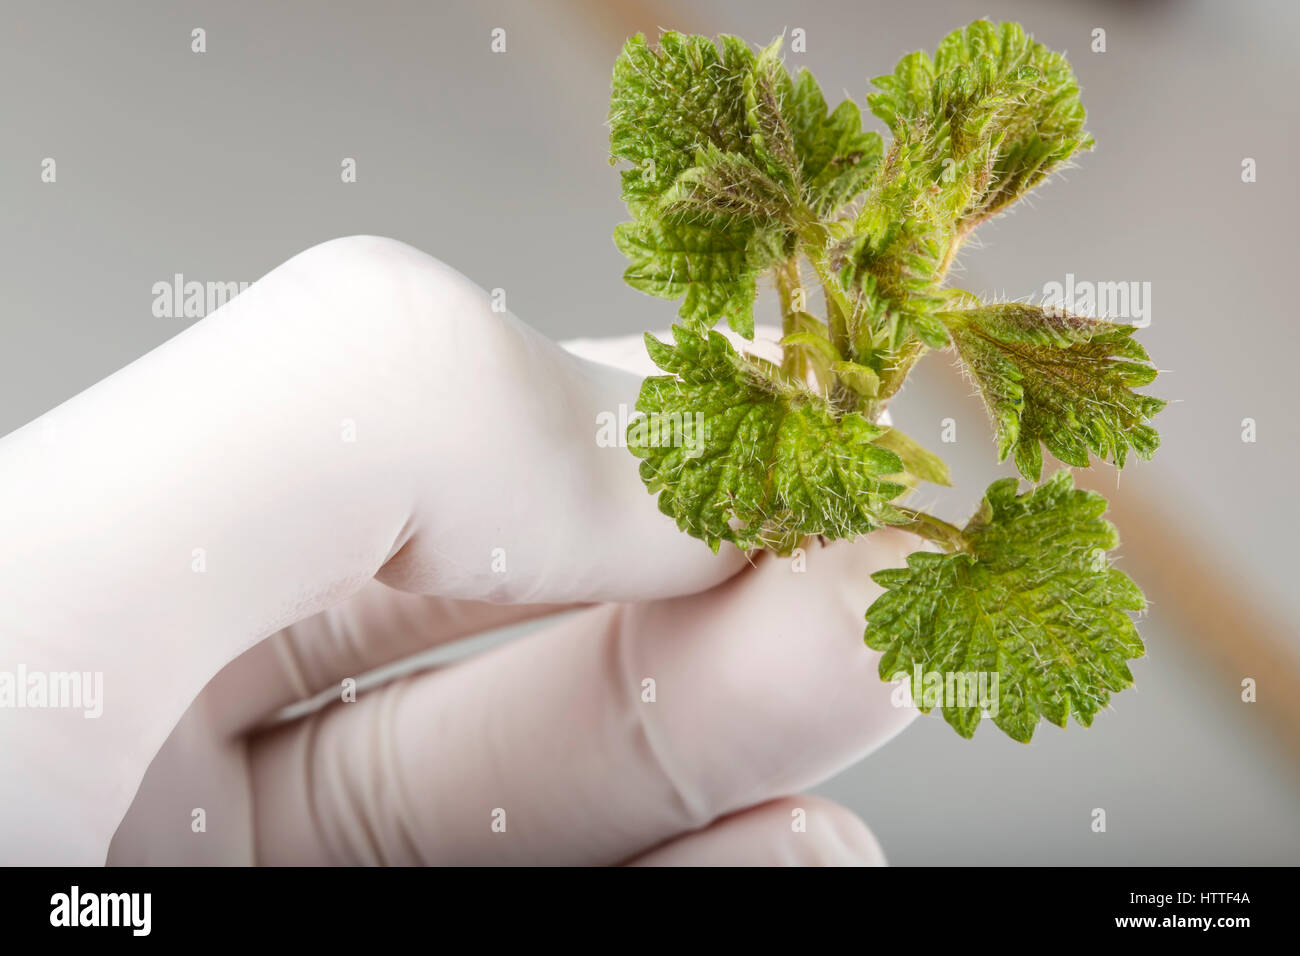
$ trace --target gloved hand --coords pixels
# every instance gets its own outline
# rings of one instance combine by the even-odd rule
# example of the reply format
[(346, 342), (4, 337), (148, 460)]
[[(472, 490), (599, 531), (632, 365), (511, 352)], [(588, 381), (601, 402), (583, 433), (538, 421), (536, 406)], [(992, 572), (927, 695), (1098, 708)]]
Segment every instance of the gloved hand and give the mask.
[[(635, 404), (640, 375), (578, 357), (500, 312), (474, 284), (427, 255), (393, 240), (357, 236), (322, 244), (286, 262), (215, 314), (0, 443), (0, 675), (102, 674), (102, 715), (87, 718), (82, 707), (0, 706), (0, 863), (421, 863), (871, 863), (883, 858), (870, 832), (847, 809), (799, 793), (868, 753), (903, 728), (915, 711), (895, 707), (862, 640), (862, 611), (878, 593), (868, 574), (901, 563), (916, 542), (899, 532), (881, 531), (852, 544), (814, 545), (800, 563), (726, 547), (716, 556), (658, 511), (626, 449), (597, 443), (597, 415)], [(451, 666), (414, 674), (340, 700), (344, 679), (495, 625), (560, 614), (528, 636)], [(575, 344), (572, 351), (625, 364), (646, 361), (624, 342)], [(264, 726), (284, 707), (324, 691), (337, 699), (308, 716)]]

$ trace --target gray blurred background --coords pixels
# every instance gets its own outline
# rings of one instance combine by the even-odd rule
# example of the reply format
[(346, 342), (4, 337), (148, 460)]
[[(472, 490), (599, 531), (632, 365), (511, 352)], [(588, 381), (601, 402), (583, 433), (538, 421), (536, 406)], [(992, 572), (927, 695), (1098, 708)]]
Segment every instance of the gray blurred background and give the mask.
[[(828, 93), (863, 100), (869, 78), (977, 16), (1015, 20), (1074, 61), (1098, 146), (1016, 214), (983, 227), (953, 281), (984, 296), (1038, 296), (1047, 280), (1151, 281), (1152, 323), (1141, 336), (1163, 369), (1157, 393), (1177, 400), (1158, 420), (1165, 442), (1156, 460), (1087, 479), (1110, 496), (1124, 538), (1123, 564), (1152, 597), (1137, 688), (1118, 696), (1090, 731), (1042, 727), (1028, 748), (987, 729), (968, 743), (932, 717), (820, 789), (861, 813), (895, 863), (1300, 864), (1300, 590), (1294, 586), (1295, 348), (1300, 342), (1287, 292), (1295, 278), (1300, 6), (1290, 2), (817, 2), (654, 0), (614, 2), (86, 3), (5, 1), (0, 49), (0, 202), (6, 225), (0, 232), (0, 435), (25, 423), (178, 333), (196, 319), (155, 317), (153, 284), (164, 280), (252, 281), (304, 247), (344, 234), (396, 236), (448, 261), (483, 286), (506, 288), (511, 311), (556, 338), (631, 333), (668, 325), (676, 307), (627, 289), (610, 232), (624, 216), (604, 130), (610, 68), (628, 34), (662, 28), (741, 35), (756, 45), (802, 27), (808, 50), (786, 60), (812, 69)], [(926, 491), (923, 503), (963, 520), (987, 482), (1012, 470), (996, 465), (984, 410), (941, 355), (927, 358), (894, 408), (897, 423), (950, 460), (957, 490)], [(939, 445), (941, 419), (955, 419), (959, 442)], [(1244, 677), (1258, 680), (1258, 703), (1240, 701)], [(1094, 807), (1107, 809), (1107, 833), (1090, 831)], [(343, 158), (356, 159), (357, 183), (340, 182)], [(491, 30), (506, 29), (506, 53), (490, 52)], [(1242, 183), (1243, 158), (1257, 160), (1258, 182)], [(1107, 52), (1091, 53), (1092, 30), (1106, 29)], [(1257, 421), (1258, 441), (1242, 442), (1242, 419)], [(206, 30), (206, 53), (191, 52), (193, 29)], [(41, 182), (44, 159), (55, 159), (57, 182)], [(759, 316), (776, 316), (766, 292)]]

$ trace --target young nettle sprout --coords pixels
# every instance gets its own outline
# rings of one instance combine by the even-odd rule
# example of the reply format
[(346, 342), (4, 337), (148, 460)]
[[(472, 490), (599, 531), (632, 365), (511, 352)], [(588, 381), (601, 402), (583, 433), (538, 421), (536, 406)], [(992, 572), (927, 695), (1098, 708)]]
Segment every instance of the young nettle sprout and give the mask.
[[(862, 128), (858, 106), (847, 100), (831, 111), (810, 72), (788, 75), (778, 41), (756, 54), (740, 39), (664, 34), (654, 50), (640, 34), (627, 42), (614, 68), (610, 121), (612, 160), (625, 160), (621, 186), (633, 220), (617, 227), (615, 241), (631, 262), (624, 279), (638, 290), (682, 302), (671, 344), (646, 336), (650, 356), (665, 374), (645, 379), (636, 408), (650, 418), (703, 419), (705, 429), (692, 446), (654, 441), (634, 423), (627, 436), (646, 486), (681, 529), (717, 548), (723, 542), (787, 554), (810, 536), (845, 540), (887, 526), (904, 528), (939, 546), (873, 577), (886, 591), (867, 611), (866, 644), (882, 653), (880, 676), (913, 675), (913, 699), (928, 712), (919, 674), (976, 672), (997, 676), (996, 725), (1016, 740), (1029, 741), (1041, 717), (1063, 727), (1070, 715), (1087, 727), (1114, 692), (1133, 683), (1127, 661), (1145, 653), (1130, 614), (1145, 608), (1142, 592), (1107, 557), (1119, 541), (1101, 495), (1075, 488), (1068, 468), (1021, 495), (1015, 477), (995, 482), (963, 528), (903, 503), (919, 481), (950, 484), (944, 461), (880, 418), (915, 363), (931, 350), (953, 349), (983, 398), (996, 426), (999, 461), (1012, 456), (1021, 475), (1037, 484), (1043, 476), (1042, 447), (1066, 465), (1089, 468), (1091, 453), (1122, 468), (1130, 451), (1149, 459), (1159, 442), (1149, 420), (1166, 403), (1135, 391), (1157, 374), (1129, 327), (1026, 304), (990, 303), (944, 282), (955, 255), (969, 235), (1093, 143), (1068, 61), (1031, 39), (1018, 24), (978, 21), (945, 37), (934, 56), (911, 52), (866, 100), (892, 133), (891, 143)], [(742, 355), (713, 327), (721, 321), (751, 339), (756, 282), (763, 275), (774, 280), (782, 310), (781, 364)], [(964, 737), (972, 736), (986, 710), (979, 700), (944, 700), (943, 716)], [(825, 309), (813, 315), (812, 290)]]

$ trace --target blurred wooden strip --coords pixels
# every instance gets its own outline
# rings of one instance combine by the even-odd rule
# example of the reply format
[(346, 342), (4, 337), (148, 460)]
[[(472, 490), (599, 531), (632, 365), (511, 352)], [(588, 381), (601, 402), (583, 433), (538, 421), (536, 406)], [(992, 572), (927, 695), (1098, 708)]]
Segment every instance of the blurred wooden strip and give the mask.
[(662, 30), (676, 30), (680, 32), (713, 35), (719, 32), (698, 10), (689, 5), (661, 0), (617, 0), (613, 2), (601, 2), (597, 0), (569, 0), (570, 7), (595, 29), (616, 40), (620, 46), (628, 38), (638, 33), (644, 33), (649, 40), (656, 40)]
[(1164, 626), (1197, 650), (1223, 682), (1223, 692), (1229, 700), (1240, 700), (1242, 678), (1256, 679), (1258, 702), (1246, 706), (1258, 709), (1257, 718), (1270, 729), (1293, 755), (1300, 759), (1300, 693), (1300, 662), (1289, 648), (1293, 641), (1290, 629), (1267, 610), (1263, 596), (1253, 594), (1249, 581), (1231, 563), (1224, 563), (1209, 549), (1213, 544), (1188, 534), (1183, 523), (1172, 518), (1149, 490), (1138, 489), (1127, 478), (1116, 487), (1113, 470), (1108, 467), (1074, 471), (1076, 484), (1106, 495), (1110, 503), (1108, 517), (1121, 531), (1123, 569), (1139, 582)]

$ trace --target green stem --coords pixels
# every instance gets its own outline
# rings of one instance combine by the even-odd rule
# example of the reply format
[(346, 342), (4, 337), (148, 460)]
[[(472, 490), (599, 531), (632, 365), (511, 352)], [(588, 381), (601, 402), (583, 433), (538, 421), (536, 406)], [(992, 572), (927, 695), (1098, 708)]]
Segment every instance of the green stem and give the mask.
[(849, 319), (854, 313), (853, 305), (839, 284), (839, 280), (834, 274), (824, 250), (807, 249), (806, 253), (817, 275), (826, 299), (827, 321), (832, 343), (842, 356), (853, 358), (854, 352), (849, 327)]
[(853, 354), (848, 325), (855, 312), (852, 302), (841, 287), (830, 260), (828, 249), (838, 239), (843, 237), (843, 225), (821, 221), (811, 211), (803, 210), (800, 215), (800, 224), (796, 229), (799, 241), (800, 250), (812, 266), (826, 297), (827, 320), (832, 342), (843, 357), (852, 358)]
[(951, 553), (960, 551), (969, 552), (970, 545), (961, 529), (925, 512), (903, 507), (898, 509), (909, 517), (909, 521), (894, 526), (919, 536), (940, 545), (945, 551)]
[[(796, 313), (804, 310), (795, 307), (795, 297), (804, 298), (799, 275), (798, 260), (796, 256), (776, 268), (776, 283), (782, 315), (783, 335), (790, 335), (798, 330)], [(807, 377), (807, 364), (800, 348), (788, 345), (783, 346), (782, 370), (803, 382)]]
[(954, 261), (957, 254), (965, 242), (979, 225), (992, 216), (993, 212), (987, 212), (975, 218), (959, 223), (955, 230), (948, 247), (938, 269), (936, 287), (942, 287), (946, 274)]

